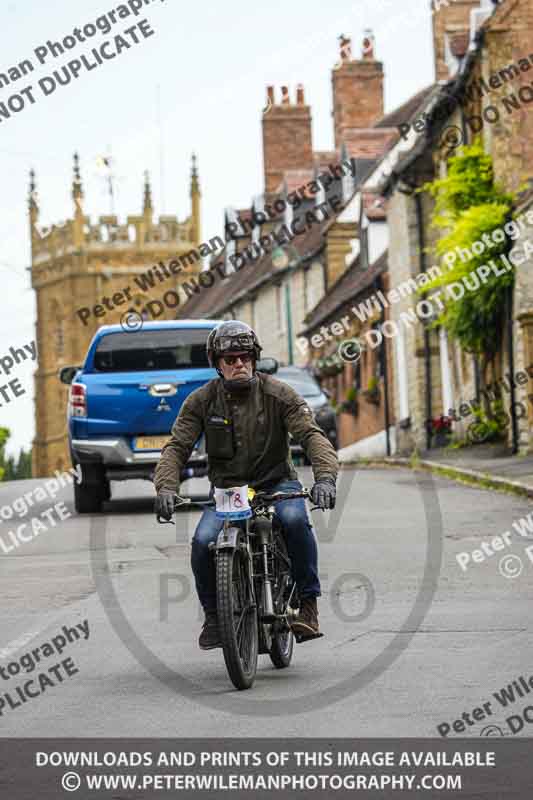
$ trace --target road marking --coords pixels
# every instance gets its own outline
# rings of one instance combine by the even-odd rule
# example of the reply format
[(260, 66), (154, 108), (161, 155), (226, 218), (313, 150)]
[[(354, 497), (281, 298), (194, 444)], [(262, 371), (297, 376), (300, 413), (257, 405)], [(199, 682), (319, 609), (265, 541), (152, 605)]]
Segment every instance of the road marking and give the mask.
[(45, 626), (38, 630), (30, 631), (22, 635), (10, 642), (5, 647), (0, 649), (0, 660), (8, 659), (24, 647), (31, 641), (39, 636), (40, 636), (59, 620), (65, 618), (65, 608), (62, 612), (54, 615), (49, 619)]

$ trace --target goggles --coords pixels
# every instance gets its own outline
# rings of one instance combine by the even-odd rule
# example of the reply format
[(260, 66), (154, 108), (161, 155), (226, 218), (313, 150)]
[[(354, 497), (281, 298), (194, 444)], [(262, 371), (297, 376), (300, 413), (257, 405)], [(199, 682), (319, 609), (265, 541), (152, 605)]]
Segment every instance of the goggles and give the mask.
[(236, 336), (222, 336), (215, 344), (215, 349), (221, 352), (230, 350), (249, 349), (254, 349), (254, 344), (253, 337), (249, 334), (240, 334)]

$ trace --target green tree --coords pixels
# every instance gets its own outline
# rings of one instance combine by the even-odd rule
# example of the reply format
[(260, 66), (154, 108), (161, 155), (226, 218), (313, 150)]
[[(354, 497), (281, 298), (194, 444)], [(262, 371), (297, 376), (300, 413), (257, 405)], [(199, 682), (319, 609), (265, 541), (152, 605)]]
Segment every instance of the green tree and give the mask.
[(6, 457), (5, 448), (11, 433), (9, 429), (0, 427), (0, 481), (6, 482), (12, 480), (22, 480), (32, 478), (32, 453), (31, 449), (26, 452), (23, 447), (19, 453), (18, 458), (12, 455)]
[(27, 452), (22, 448), (20, 452), (16, 468), (16, 479), (19, 480), (30, 479), (32, 476), (32, 453), (31, 449)]
[[(444, 232), (435, 246), (435, 253), (440, 259), (448, 252), (456, 252), (457, 247), (471, 251), (473, 242), (482, 241), (484, 233), (490, 235), (495, 228), (500, 228), (511, 220), (514, 195), (506, 192), (495, 183), (491, 156), (485, 153), (480, 141), (464, 147), (449, 160), (447, 176), (424, 185), (422, 191), (428, 191), (435, 199), (435, 207), (431, 225)], [(514, 270), (497, 277), (493, 273), (474, 291), (466, 292), (461, 299), (454, 300), (447, 296), (442, 297), (445, 307), (435, 324), (443, 326), (465, 351), (472, 353), (479, 357), (482, 388), (486, 386), (488, 368), (494, 361), (502, 346), (507, 296), (514, 282)], [(510, 251), (512, 245), (507, 237), (500, 243), (495, 243), (481, 254), (463, 262), (459, 257), (440, 275), (424, 288), (424, 292), (458, 282), (482, 265)]]
[(10, 430), (4, 427), (0, 427), (0, 481), (4, 480), (5, 468), (5, 447), (8, 440), (11, 434)]
[(5, 461), (3, 481), (6, 482), (17, 479), (15, 459), (13, 455), (6, 457)]

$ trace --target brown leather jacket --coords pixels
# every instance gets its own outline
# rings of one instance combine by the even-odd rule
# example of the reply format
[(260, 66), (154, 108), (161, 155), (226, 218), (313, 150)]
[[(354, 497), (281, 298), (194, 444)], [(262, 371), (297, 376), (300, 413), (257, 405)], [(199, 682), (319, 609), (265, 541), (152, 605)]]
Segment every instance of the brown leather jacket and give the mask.
[(316, 424), (311, 410), (303, 398), (287, 384), (263, 373), (257, 373), (257, 380), (249, 392), (240, 394), (227, 392), (221, 378), (216, 378), (190, 394), (184, 402), (172, 428), (172, 437), (163, 449), (156, 470), (154, 482), (158, 493), (162, 488), (178, 492), (180, 470), (187, 462), (199, 436), (205, 432), (209, 466), (208, 476), (212, 485), (222, 488), (246, 484), (256, 489), (269, 488), (282, 479), (295, 479), (297, 475), (289, 452), (289, 433), (300, 443), (312, 465), (315, 481), (325, 477), (337, 478), (338, 460), (334, 449), (322, 429)]

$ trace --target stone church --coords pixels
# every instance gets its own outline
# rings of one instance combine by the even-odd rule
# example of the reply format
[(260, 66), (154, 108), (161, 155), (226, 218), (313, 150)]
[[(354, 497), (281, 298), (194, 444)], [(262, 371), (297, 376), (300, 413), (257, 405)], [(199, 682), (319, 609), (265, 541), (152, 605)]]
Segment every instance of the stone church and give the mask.
[[(62, 224), (44, 228), (39, 224), (40, 202), (36, 189), (35, 172), (30, 172), (29, 216), (31, 240), (31, 274), (32, 286), (36, 293), (36, 336), (38, 352), (38, 365), (34, 376), (36, 431), (33, 447), (33, 477), (43, 477), (70, 466), (66, 421), (68, 389), (58, 378), (59, 368), (69, 365), (81, 365), (92, 337), (100, 325), (118, 323), (126, 310), (140, 310), (151, 297), (139, 290), (131, 296), (132, 303), (107, 311), (103, 320), (92, 314), (84, 321), (76, 312), (83, 307), (93, 308), (105, 296), (110, 296), (133, 284), (134, 278), (161, 261), (179, 258), (197, 247), (200, 241), (200, 189), (195, 160), (193, 156), (190, 190), (191, 204), (190, 215), (182, 222), (175, 216), (154, 217), (149, 178), (145, 177), (143, 209), (141, 214), (128, 216), (125, 223), (120, 223), (115, 215), (100, 216), (95, 224), (84, 212), (84, 195), (78, 156), (75, 154), (72, 189), (73, 217)], [(174, 274), (166, 285), (168, 289), (177, 289), (178, 279)], [(167, 308), (161, 318), (175, 318), (175, 311)], [(201, 270), (201, 261), (191, 267), (192, 274)]]

